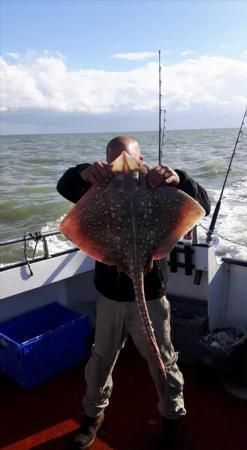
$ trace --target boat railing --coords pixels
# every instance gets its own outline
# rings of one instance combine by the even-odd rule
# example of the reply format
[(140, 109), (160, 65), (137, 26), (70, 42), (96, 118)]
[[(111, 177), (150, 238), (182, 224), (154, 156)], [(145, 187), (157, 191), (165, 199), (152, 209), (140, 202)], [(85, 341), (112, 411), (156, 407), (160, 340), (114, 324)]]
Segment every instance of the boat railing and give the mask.
[[(47, 238), (58, 235), (62, 235), (58, 229), (47, 232), (37, 231), (39, 232), (27, 232), (24, 236), (12, 239), (0, 241), (0, 247), (11, 245), (23, 242), (24, 259), (20, 261), (11, 263), (4, 264), (0, 269), (2, 271), (12, 268), (22, 266), (28, 264), (30, 272), (32, 272), (29, 264), (36, 262), (63, 255), (68, 254), (72, 252), (78, 251), (78, 247), (71, 247), (59, 252), (50, 253), (49, 248), (49, 244)], [(27, 244), (29, 240), (35, 242), (33, 254), (31, 258), (27, 256)], [(40, 241), (43, 246), (43, 256), (36, 256), (36, 252), (37, 246)]]
[(45, 243), (47, 237), (60, 234), (60, 231), (58, 230), (52, 230), (54, 231), (46, 232), (42, 232), (40, 231), (32, 233), (25, 233), (24, 237), (21, 237), (13, 239), (8, 240), (0, 241), (0, 246), (9, 245), (21, 242), (23, 242), (31, 240), (38, 240), (42, 239)]

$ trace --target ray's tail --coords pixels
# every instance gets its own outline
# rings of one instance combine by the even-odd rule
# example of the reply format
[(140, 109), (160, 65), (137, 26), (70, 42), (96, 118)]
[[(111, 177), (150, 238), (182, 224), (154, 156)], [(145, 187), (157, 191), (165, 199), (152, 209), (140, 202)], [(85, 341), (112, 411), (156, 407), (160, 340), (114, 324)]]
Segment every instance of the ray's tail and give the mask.
[(136, 300), (141, 318), (143, 331), (145, 336), (148, 340), (151, 346), (153, 353), (162, 372), (166, 379), (167, 378), (166, 369), (162, 359), (158, 345), (155, 337), (153, 328), (151, 320), (149, 315), (145, 298), (144, 289), (144, 276), (143, 272), (139, 272), (137, 276), (136, 274), (132, 277), (135, 292)]

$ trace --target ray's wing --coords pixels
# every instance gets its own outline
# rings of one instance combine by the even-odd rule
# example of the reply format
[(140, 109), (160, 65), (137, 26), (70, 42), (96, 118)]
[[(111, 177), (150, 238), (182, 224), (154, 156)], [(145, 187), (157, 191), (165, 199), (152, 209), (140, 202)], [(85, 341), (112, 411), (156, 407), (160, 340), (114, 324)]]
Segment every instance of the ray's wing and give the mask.
[(172, 249), (180, 238), (195, 226), (205, 214), (204, 209), (191, 197), (182, 191), (168, 186), (162, 186), (154, 190), (150, 190), (150, 197), (151, 197), (153, 220), (152, 227), (154, 238), (153, 250), (151, 251), (153, 259), (160, 259), (166, 256)]
[[(80, 199), (63, 220), (60, 225), (60, 231), (72, 242), (80, 249), (96, 260), (112, 265), (118, 264), (113, 250), (115, 246), (115, 240), (114, 229), (116, 225), (114, 223), (114, 213), (111, 206), (112, 202), (108, 197), (106, 190), (98, 187), (91, 187), (87, 193)], [(111, 219), (111, 227), (109, 224), (109, 219)], [(113, 214), (112, 219), (110, 216)]]

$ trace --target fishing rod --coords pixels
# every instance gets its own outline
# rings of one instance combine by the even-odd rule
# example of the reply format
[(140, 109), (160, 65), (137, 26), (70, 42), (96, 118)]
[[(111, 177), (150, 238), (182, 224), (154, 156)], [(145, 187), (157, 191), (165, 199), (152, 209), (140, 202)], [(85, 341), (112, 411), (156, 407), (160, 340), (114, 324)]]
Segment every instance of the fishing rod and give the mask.
[(162, 161), (162, 137), (161, 118), (162, 110), (161, 107), (161, 97), (162, 99), (161, 90), (161, 65), (160, 60), (161, 52), (160, 50), (158, 51), (159, 57), (159, 165), (161, 165)]
[[(162, 164), (163, 150), (164, 146), (165, 134), (166, 128), (165, 130), (166, 118), (166, 109), (162, 110), (162, 95), (161, 90), (162, 92), (162, 88), (161, 69), (162, 71), (160, 59), (161, 61), (161, 52), (159, 49), (159, 162), (160, 166)], [(164, 113), (163, 120), (163, 127), (161, 126), (162, 116), (162, 112)]]
[(163, 154), (164, 140), (165, 140), (166, 130), (165, 123), (166, 125), (166, 110), (164, 110), (163, 125), (162, 134), (161, 149), (162, 154)]
[(242, 120), (242, 121), (238, 134), (232, 154), (227, 171), (224, 182), (222, 188), (220, 196), (215, 208), (210, 225), (210, 226), (207, 233), (206, 243), (210, 244), (212, 237), (212, 236), (220, 209), (221, 203), (222, 198), (226, 183), (231, 167), (238, 143), (239, 143), (241, 134), (242, 134), (242, 130), (247, 114), (247, 106)]

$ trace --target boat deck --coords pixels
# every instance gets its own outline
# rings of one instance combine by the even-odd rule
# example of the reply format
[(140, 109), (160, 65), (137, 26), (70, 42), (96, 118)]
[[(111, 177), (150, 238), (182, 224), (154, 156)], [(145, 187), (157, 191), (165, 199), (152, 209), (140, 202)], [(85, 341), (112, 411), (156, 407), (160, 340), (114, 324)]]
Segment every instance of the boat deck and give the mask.
[[(72, 443), (81, 419), (81, 400), (85, 387), (83, 379), (83, 364), (79, 364), (27, 392), (4, 375), (0, 375), (0, 394), (1, 402), (0, 425), (0, 448), (6, 450), (24, 450), (28, 449), (45, 450), (68, 450), (73, 448)], [(145, 362), (130, 342), (122, 351), (113, 375), (114, 387), (110, 405), (107, 409), (103, 431), (92, 446), (92, 450), (166, 450), (159, 440), (161, 429), (161, 421), (156, 405), (156, 393)], [(185, 380), (184, 390), (187, 414), (184, 420), (183, 450), (246, 450), (247, 401), (236, 398), (224, 390), (220, 384), (218, 374), (206, 368), (180, 364)]]

